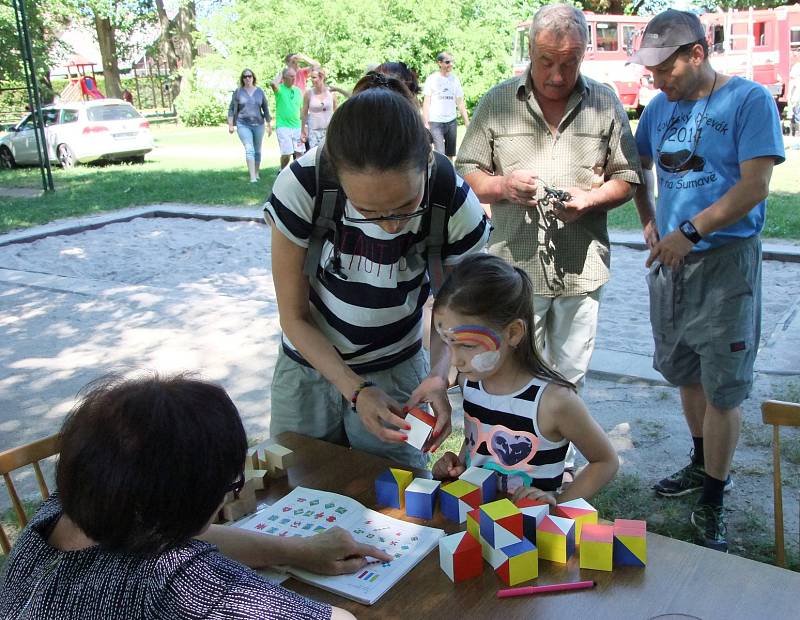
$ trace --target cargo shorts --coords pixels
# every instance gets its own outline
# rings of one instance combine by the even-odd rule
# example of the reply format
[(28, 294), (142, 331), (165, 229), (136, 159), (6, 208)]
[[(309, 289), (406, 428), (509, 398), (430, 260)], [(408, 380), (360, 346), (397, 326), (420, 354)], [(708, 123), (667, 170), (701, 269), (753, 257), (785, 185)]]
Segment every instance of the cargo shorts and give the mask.
[(647, 276), (650, 299), (650, 315), (655, 347), (653, 366), (673, 385), (701, 384), (708, 402), (719, 409), (731, 409), (739, 406), (748, 397), (753, 381), (753, 369), (760, 337), (761, 307), (761, 243), (758, 235), (703, 252), (690, 253), (679, 268), (674, 270), (654, 262)]
[[(290, 358), (281, 346), (274, 370), (271, 391), (271, 408), (270, 433), (272, 437), (286, 431), (290, 431), (365, 451), (411, 467), (425, 469), (428, 465), (427, 455), (407, 443), (392, 443), (383, 441), (371, 433), (363, 424), (360, 417), (352, 410), (350, 401), (341, 394), (338, 389), (317, 371)], [(364, 379), (372, 381), (386, 393), (402, 405), (428, 374), (430, 369), (426, 352), (421, 348), (414, 356), (388, 369), (360, 374)]]

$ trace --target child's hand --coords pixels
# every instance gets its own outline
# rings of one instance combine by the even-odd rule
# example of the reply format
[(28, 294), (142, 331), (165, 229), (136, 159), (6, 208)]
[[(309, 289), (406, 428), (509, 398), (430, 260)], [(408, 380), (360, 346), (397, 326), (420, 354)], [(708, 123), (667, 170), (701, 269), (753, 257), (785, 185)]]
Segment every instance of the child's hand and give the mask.
[(522, 486), (513, 494), (512, 501), (516, 502), (521, 499), (531, 499), (545, 502), (553, 506), (557, 506), (557, 500), (553, 494), (534, 487), (530, 487)]
[(466, 469), (463, 463), (460, 462), (458, 456), (452, 452), (448, 451), (441, 457), (437, 460), (432, 469), (432, 474), (434, 479), (458, 478)]

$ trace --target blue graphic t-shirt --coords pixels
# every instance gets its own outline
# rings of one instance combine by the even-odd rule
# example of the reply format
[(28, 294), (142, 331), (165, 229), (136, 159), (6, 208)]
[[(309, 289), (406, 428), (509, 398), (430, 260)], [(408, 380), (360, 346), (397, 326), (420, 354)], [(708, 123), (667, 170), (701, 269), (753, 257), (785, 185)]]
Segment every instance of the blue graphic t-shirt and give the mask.
[[(662, 238), (715, 202), (740, 180), (740, 163), (754, 158), (772, 156), (780, 164), (785, 158), (781, 129), (775, 102), (763, 86), (739, 77), (733, 77), (709, 97), (693, 101), (670, 102), (663, 93), (659, 93), (644, 110), (637, 129), (636, 138), (639, 153), (654, 160), (657, 178), (657, 198), (656, 221), (659, 234)], [(761, 201), (743, 218), (731, 225), (707, 235), (692, 250), (701, 251), (724, 245), (739, 238), (752, 237), (763, 229), (766, 212), (766, 201)]]

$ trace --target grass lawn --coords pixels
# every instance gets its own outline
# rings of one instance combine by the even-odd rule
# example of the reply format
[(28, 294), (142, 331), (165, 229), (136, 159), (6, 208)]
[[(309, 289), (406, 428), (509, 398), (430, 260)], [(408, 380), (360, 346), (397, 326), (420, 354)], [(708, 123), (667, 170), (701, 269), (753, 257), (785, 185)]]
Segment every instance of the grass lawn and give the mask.
[[(277, 170), (279, 155), (275, 136), (265, 138), (262, 157), (265, 167), (259, 184), (249, 184), (241, 145), (235, 135), (229, 135), (225, 127), (191, 128), (160, 125), (152, 128), (157, 147), (142, 165), (103, 165), (81, 166), (69, 171), (53, 168), (55, 192), (36, 199), (7, 198), (0, 196), (0, 232), (44, 223), (58, 219), (140, 205), (168, 202), (195, 203), (220, 206), (258, 206), (266, 200)], [(800, 239), (800, 203), (796, 167), (800, 160), (800, 151), (790, 149), (787, 162), (775, 168), (772, 180), (765, 237)], [(35, 168), (0, 171), (0, 187), (41, 187), (40, 171)], [(631, 201), (610, 213), (610, 227), (618, 229), (639, 229), (639, 220)]]
[[(229, 135), (226, 128), (184, 128), (172, 126), (156, 126), (152, 129), (157, 148), (146, 156), (144, 165), (123, 164), (80, 166), (67, 171), (54, 167), (53, 174), (56, 191), (34, 199), (0, 197), (0, 231), (26, 227), (66, 217), (89, 214), (140, 205), (168, 202), (197, 203), (224, 206), (258, 206), (264, 202), (278, 170), (279, 155), (275, 138), (265, 138), (263, 159), (266, 169), (262, 171), (260, 184), (249, 184), (243, 149), (236, 135)], [(37, 168), (0, 170), (0, 186), (41, 188), (41, 175)]]

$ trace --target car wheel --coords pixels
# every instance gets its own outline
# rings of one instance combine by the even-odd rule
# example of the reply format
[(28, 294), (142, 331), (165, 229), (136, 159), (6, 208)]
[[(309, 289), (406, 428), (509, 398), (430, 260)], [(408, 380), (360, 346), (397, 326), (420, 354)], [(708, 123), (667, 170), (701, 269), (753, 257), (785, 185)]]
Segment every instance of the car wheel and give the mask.
[(74, 156), (73, 152), (67, 144), (59, 144), (57, 151), (58, 159), (60, 164), (63, 169), (68, 169), (74, 167), (77, 163)]
[(132, 156), (125, 159), (125, 162), (131, 164), (144, 164), (145, 162), (145, 156), (143, 155), (139, 155), (137, 156)]
[(7, 169), (12, 169), (16, 167), (16, 163), (12, 153), (8, 147), (2, 146), (0, 149), (0, 167)]

